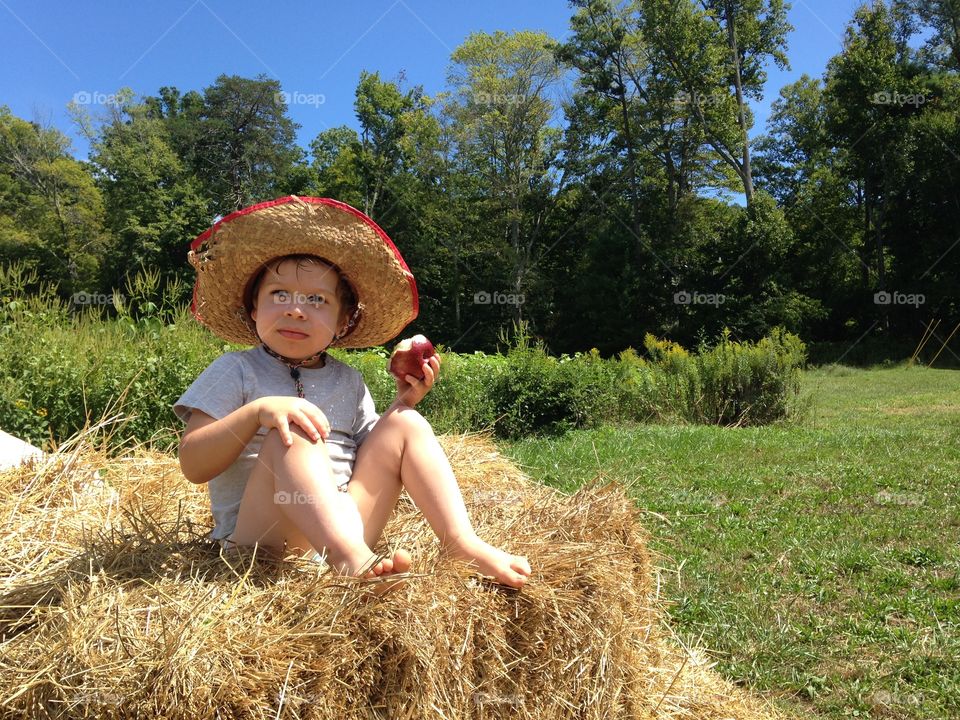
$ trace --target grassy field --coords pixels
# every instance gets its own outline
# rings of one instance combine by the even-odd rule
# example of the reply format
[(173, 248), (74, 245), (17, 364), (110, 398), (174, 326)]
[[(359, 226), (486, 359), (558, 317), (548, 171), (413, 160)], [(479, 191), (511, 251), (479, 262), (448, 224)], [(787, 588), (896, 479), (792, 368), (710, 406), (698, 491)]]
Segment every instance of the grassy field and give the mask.
[(805, 413), (790, 424), (749, 429), (694, 426), (646, 426), (578, 431), (556, 439), (528, 439), (502, 447), (534, 477), (568, 492), (598, 475), (627, 484), (645, 511), (654, 549), (661, 554), (665, 595), (674, 628), (684, 640), (707, 647), (724, 675), (769, 697), (790, 713), (828, 718), (960, 718), (960, 372), (901, 367), (863, 370), (829, 367), (804, 374)]

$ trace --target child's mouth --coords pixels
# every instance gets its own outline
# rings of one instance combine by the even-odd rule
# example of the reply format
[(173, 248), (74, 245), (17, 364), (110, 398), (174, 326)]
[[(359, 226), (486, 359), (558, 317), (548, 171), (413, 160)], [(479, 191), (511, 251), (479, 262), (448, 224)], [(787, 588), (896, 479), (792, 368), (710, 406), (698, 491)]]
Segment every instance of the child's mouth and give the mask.
[(284, 337), (290, 339), (302, 339), (308, 336), (304, 333), (299, 332), (291, 330), (279, 330), (278, 333)]

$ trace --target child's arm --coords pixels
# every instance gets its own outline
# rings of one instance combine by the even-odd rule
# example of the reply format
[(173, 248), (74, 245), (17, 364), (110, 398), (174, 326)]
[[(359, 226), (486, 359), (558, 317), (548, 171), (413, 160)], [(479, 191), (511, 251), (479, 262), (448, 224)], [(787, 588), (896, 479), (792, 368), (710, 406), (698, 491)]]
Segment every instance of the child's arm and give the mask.
[(292, 445), (291, 424), (299, 425), (314, 441), (325, 440), (329, 433), (329, 423), (323, 413), (314, 404), (302, 399), (280, 396), (258, 398), (218, 420), (197, 409), (192, 411), (180, 443), (179, 458), (183, 474), (191, 482), (201, 484), (207, 482), (227, 469), (236, 459), (261, 427), (278, 429), (286, 445)]
[(420, 380), (411, 375), (406, 375), (404, 379), (396, 378), (397, 396), (391, 405), (391, 409), (400, 406), (413, 407), (422, 400), (432, 387), (439, 375), (440, 355), (434, 355), (423, 363), (424, 378)]

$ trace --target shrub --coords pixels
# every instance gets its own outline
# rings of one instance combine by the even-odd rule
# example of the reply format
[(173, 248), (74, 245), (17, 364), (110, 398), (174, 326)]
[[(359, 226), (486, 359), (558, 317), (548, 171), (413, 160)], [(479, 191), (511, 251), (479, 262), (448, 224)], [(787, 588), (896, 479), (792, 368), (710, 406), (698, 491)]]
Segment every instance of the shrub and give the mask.
[[(438, 346), (442, 359), (441, 378), (417, 408), (430, 419), (437, 432), (466, 432), (493, 428), (497, 417), (489, 389), (504, 367), (503, 357), (478, 352), (467, 355), (448, 352)], [(361, 372), (378, 409), (382, 412), (396, 397), (396, 382), (387, 369), (390, 353), (381, 347), (368, 350), (356, 351), (333, 350), (332, 355)]]
[(772, 422), (787, 416), (790, 401), (799, 392), (799, 372), (805, 361), (805, 347), (798, 337), (778, 328), (755, 344), (733, 341), (728, 330), (724, 330), (718, 343), (712, 347), (701, 346), (698, 354), (692, 355), (674, 343), (647, 336), (645, 345), (659, 373), (654, 372), (652, 383), (656, 388), (655, 401), (661, 417), (667, 412), (690, 422), (732, 425), (752, 425)]
[(798, 337), (780, 328), (775, 328), (770, 334), (754, 344), (731, 341), (728, 330), (724, 332), (719, 343), (709, 350), (705, 349), (696, 358), (700, 387), (699, 404), (691, 408), (692, 420), (720, 424), (756, 425), (772, 422), (787, 416), (789, 401), (799, 393), (800, 370), (805, 361), (805, 347)]
[(634, 348), (629, 348), (619, 354), (616, 361), (612, 361), (614, 378), (614, 387), (613, 392), (618, 414), (621, 419), (641, 423), (656, 419), (665, 419), (674, 414), (671, 407), (666, 407), (661, 396), (663, 388), (659, 380), (662, 371), (655, 365), (638, 356)]
[(442, 352), (443, 364), (441, 370), (440, 380), (424, 400), (421, 410), (430, 419), (437, 432), (463, 432), (496, 429), (498, 411), (490, 390), (509, 369), (507, 359), (499, 355), (490, 355), (480, 352), (461, 354)]
[(393, 378), (386, 370), (389, 354), (383, 347), (360, 351), (334, 349), (330, 351), (330, 355), (336, 359), (349, 365), (360, 372), (374, 400), (376, 407), (381, 411), (387, 407), (396, 395), (396, 387)]
[(542, 432), (549, 434), (560, 433), (575, 426), (576, 410), (575, 393), (557, 359), (549, 356), (540, 347), (512, 348), (507, 355), (509, 371), (499, 375), (489, 389), (497, 417), (496, 433), (505, 437), (518, 437)]
[(0, 269), (0, 339), (0, 361), (4, 370), (0, 383), (0, 427), (34, 444), (45, 447), (50, 439), (58, 443), (80, 430), (90, 421), (121, 410), (128, 417), (116, 439), (152, 440), (164, 448), (173, 443), (179, 427), (170, 407), (183, 390), (226, 346), (193, 321), (187, 308), (154, 307), (152, 315), (132, 318), (127, 309), (137, 297), (137, 284), (128, 286), (127, 303), (115, 302), (116, 319), (103, 320), (100, 307), (91, 306), (74, 313), (48, 287), (29, 295), (23, 291), (31, 278), (19, 267)]

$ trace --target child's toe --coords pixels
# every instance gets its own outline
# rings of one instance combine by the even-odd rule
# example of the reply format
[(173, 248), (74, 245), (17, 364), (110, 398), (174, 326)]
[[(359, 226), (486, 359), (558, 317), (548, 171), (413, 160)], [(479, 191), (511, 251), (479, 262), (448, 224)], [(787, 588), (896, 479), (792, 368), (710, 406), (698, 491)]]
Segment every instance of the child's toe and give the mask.
[(396, 550), (392, 559), (392, 566), (393, 572), (401, 573), (406, 572), (410, 569), (412, 563), (412, 559), (409, 553), (404, 550)]
[(526, 557), (517, 556), (510, 565), (515, 572), (525, 577), (531, 575), (532, 570)]
[(528, 578), (524, 575), (518, 572), (513, 571), (506, 573), (505, 579), (509, 585), (515, 588), (519, 588), (523, 586)]

